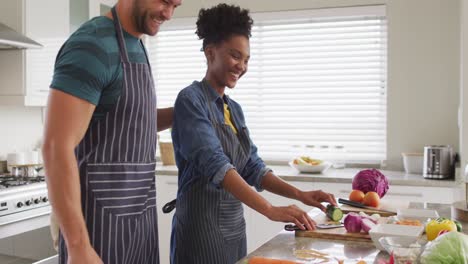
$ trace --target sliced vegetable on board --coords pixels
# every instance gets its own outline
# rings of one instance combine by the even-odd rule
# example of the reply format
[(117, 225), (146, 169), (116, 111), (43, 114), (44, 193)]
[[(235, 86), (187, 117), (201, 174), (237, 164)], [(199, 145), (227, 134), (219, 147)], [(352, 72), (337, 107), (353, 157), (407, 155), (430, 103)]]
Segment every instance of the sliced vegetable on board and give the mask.
[(331, 219), (331, 220), (336, 222), (340, 221), (343, 217), (343, 213), (341, 209), (331, 204), (329, 204), (326, 209), (326, 213), (327, 217)]
[(344, 226), (347, 232), (352, 233), (358, 233), (361, 231), (362, 225), (362, 218), (359, 214), (351, 212), (352, 213), (348, 213), (344, 220)]

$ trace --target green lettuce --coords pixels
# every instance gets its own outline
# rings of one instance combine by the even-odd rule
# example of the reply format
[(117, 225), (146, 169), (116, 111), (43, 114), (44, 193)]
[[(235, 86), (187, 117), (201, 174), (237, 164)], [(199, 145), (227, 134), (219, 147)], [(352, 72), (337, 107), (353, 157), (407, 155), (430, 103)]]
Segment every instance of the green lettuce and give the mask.
[(468, 264), (468, 236), (458, 232), (453, 231), (444, 234), (438, 237), (434, 240), (426, 245), (425, 249), (421, 255), (420, 260), (422, 264)]

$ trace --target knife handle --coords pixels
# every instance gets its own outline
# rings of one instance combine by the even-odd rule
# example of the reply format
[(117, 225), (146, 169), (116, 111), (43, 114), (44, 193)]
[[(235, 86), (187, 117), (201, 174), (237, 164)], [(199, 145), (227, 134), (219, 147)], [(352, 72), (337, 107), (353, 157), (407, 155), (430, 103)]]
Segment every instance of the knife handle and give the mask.
[(339, 203), (344, 204), (345, 204), (361, 208), (363, 208), (366, 206), (360, 203), (344, 199), (340, 198), (338, 200)]
[(284, 229), (287, 231), (300, 231), (303, 229), (301, 229), (296, 225), (290, 224), (288, 224), (284, 226)]

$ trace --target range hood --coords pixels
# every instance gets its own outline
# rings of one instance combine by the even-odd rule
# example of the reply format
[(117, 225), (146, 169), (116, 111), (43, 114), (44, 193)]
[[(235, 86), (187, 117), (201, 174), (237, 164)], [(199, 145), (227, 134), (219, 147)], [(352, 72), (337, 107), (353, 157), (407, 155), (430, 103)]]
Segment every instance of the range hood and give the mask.
[(15, 49), (38, 48), (42, 48), (42, 45), (28, 38), (17, 32), (11, 28), (0, 22), (0, 50), (5, 49)]

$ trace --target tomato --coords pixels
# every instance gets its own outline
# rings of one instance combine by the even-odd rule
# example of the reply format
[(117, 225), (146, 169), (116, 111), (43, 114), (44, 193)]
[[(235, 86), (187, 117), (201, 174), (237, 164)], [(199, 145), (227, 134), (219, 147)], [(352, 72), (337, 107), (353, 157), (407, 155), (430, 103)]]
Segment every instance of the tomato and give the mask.
[(358, 190), (354, 190), (350, 193), (349, 197), (349, 200), (357, 202), (361, 202), (360, 203), (363, 201), (365, 195), (362, 191)]
[(367, 192), (364, 197), (363, 202), (365, 205), (374, 207), (378, 207), (380, 203), (380, 199), (379, 195), (375, 192)]

